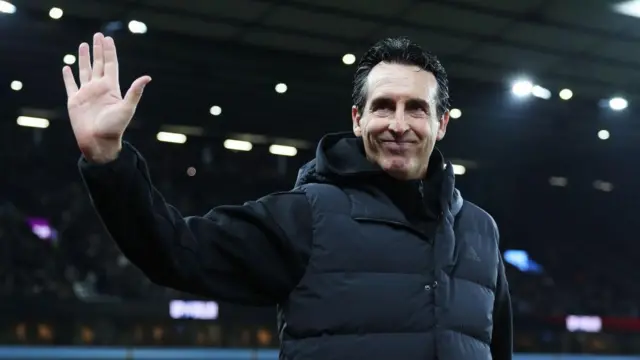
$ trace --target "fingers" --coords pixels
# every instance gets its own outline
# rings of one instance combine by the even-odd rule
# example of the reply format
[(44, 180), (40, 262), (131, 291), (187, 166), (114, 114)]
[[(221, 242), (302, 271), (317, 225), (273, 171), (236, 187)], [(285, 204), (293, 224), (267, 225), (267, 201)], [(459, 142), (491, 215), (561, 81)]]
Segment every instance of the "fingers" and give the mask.
[(113, 38), (109, 37), (106, 37), (103, 42), (104, 62), (104, 76), (109, 79), (110, 82), (114, 84), (118, 84), (119, 80), (119, 68), (117, 55), (116, 48)]
[(136, 107), (141, 99), (144, 88), (151, 80), (151, 77), (147, 76), (143, 76), (135, 80), (125, 95), (124, 101), (132, 107)]
[(67, 95), (69, 98), (73, 95), (78, 91), (78, 87), (75, 80), (71, 69), (68, 65), (63, 68), (63, 78)]
[(104, 74), (104, 66), (105, 64), (103, 42), (104, 44), (104, 37), (102, 33), (96, 33), (93, 38), (93, 66), (92, 79), (97, 79), (101, 78)]
[(92, 71), (89, 53), (89, 45), (86, 43), (82, 43), (79, 47), (78, 55), (79, 72), (80, 84), (83, 85), (87, 83), (91, 80)]

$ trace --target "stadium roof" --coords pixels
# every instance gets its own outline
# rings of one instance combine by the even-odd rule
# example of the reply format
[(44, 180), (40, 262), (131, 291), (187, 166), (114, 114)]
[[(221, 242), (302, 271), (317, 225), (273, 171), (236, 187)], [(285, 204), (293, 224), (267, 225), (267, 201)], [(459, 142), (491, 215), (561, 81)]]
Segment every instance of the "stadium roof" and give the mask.
[[(20, 94), (10, 94), (6, 103), (20, 113), (47, 111), (51, 118), (65, 119), (64, 95), (59, 72), (65, 54), (74, 54), (79, 42), (90, 40), (92, 33), (101, 30), (115, 37), (121, 59), (123, 88), (136, 76), (149, 73), (155, 79), (146, 92), (134, 126), (156, 130), (177, 125), (187, 133), (221, 136), (233, 133), (248, 133), (308, 140), (311, 145), (322, 133), (351, 129), (349, 117), (351, 82), (354, 67), (341, 63), (344, 53), (359, 55), (376, 40), (386, 36), (407, 35), (440, 57), (451, 77), (453, 106), (462, 109), (463, 117), (452, 124), (444, 146), (450, 146), (458, 157), (496, 159), (496, 154), (516, 144), (522, 153), (539, 154), (541, 143), (549, 154), (560, 151), (580, 159), (582, 150), (599, 151), (597, 132), (606, 127), (617, 145), (633, 146), (640, 138), (640, 128), (632, 122), (619, 120), (633, 113), (613, 114), (600, 106), (600, 100), (622, 94), (632, 102), (640, 93), (640, 62), (634, 42), (640, 38), (639, 20), (613, 12), (612, 2), (593, 0), (452, 0), (448, 1), (372, 0), (236, 0), (232, 1), (112, 0), (25, 0), (15, 3), (19, 10), (12, 16), (0, 16), (0, 33), (12, 35), (0, 37), (0, 53), (13, 55), (0, 57), (0, 76), (19, 79), (26, 84)], [(510, 103), (510, 82), (522, 75), (553, 91), (553, 99)], [(149, 30), (143, 35), (131, 34), (126, 28), (130, 20), (143, 21)], [(557, 92), (566, 86), (576, 94), (571, 101), (559, 101)], [(53, 6), (63, 9), (63, 17), (56, 22), (47, 15)], [(275, 93), (274, 85), (281, 82), (289, 85), (286, 94)], [(222, 107), (222, 116), (214, 117), (208, 113), (213, 104)], [(516, 156), (513, 151), (502, 156)]]
[(457, 0), (453, 1), (377, 0), (301, 0), (287, 1), (265, 0), (204, 1), (148, 0), (133, 1), (123, 0), (108, 1), (88, 0), (23, 0), (18, 5), (46, 14), (52, 6), (62, 7), (68, 16), (104, 23), (109, 21), (137, 19), (147, 23), (151, 33), (194, 36), (209, 44), (213, 53), (217, 41), (238, 42), (260, 47), (333, 58), (337, 63), (345, 53), (361, 54), (374, 40), (393, 35), (407, 35), (441, 58), (452, 76), (487, 81), (505, 81), (520, 73), (530, 74), (550, 88), (569, 87), (579, 93), (602, 97), (621, 91), (633, 95), (640, 93), (640, 55), (635, 44), (640, 38), (639, 19), (614, 13), (611, 1), (593, 0), (567, 0), (559, 1), (537, 0)]

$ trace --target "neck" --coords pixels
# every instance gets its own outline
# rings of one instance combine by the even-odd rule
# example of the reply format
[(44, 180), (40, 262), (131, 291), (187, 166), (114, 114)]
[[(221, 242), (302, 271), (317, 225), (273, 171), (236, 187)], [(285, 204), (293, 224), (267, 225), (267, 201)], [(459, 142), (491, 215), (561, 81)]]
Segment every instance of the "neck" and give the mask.
[(388, 175), (397, 180), (406, 181), (418, 180), (425, 179), (427, 174), (428, 164), (415, 171), (409, 173), (405, 172), (401, 172), (387, 171)]

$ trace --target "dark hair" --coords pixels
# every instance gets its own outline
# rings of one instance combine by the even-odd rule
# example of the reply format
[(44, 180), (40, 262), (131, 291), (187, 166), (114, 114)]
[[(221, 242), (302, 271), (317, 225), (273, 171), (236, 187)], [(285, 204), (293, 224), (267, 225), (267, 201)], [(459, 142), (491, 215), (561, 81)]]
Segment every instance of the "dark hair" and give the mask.
[(444, 68), (435, 55), (423, 50), (420, 46), (409, 39), (405, 37), (395, 37), (393, 38), (387, 38), (377, 42), (366, 52), (359, 62), (354, 78), (353, 83), (352, 101), (360, 113), (363, 112), (367, 99), (367, 91), (366, 87), (368, 75), (375, 66), (381, 62), (394, 63), (417, 66), (433, 74), (438, 84), (437, 103), (437, 116), (439, 117), (450, 108), (449, 97), (448, 80), (446, 72)]

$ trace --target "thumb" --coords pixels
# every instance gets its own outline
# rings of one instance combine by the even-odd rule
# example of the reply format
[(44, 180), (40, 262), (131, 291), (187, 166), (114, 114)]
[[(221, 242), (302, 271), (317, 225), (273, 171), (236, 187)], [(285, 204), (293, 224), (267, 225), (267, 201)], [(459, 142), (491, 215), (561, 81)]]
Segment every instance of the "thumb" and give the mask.
[(124, 100), (126, 103), (132, 107), (136, 107), (141, 99), (144, 88), (152, 79), (148, 76), (142, 76), (134, 81), (129, 89), (125, 95)]

